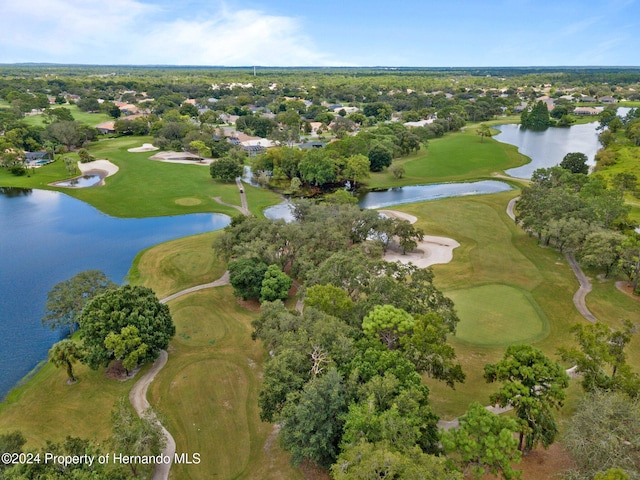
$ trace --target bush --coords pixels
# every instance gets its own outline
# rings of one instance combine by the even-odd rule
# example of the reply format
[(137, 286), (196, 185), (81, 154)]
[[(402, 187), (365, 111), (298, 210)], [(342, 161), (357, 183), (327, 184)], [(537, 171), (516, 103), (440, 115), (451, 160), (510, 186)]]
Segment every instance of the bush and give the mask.
[(13, 175), (18, 176), (22, 176), (26, 175), (27, 171), (25, 167), (21, 165), (14, 165), (9, 168), (9, 170)]

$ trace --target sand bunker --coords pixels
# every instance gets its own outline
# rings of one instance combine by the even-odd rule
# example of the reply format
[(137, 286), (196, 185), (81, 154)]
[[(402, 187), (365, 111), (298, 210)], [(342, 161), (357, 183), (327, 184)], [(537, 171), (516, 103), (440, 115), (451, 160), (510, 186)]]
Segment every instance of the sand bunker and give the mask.
[(137, 147), (128, 149), (128, 152), (134, 153), (147, 152), (159, 150), (159, 148), (154, 146), (153, 145), (148, 143), (144, 143), (141, 147)]
[(165, 152), (160, 152), (149, 157), (150, 160), (155, 160), (172, 163), (194, 164), (199, 165), (208, 165), (212, 163), (214, 159), (202, 158), (192, 153), (186, 152), (164, 151)]
[(94, 171), (98, 170), (106, 173), (106, 176), (111, 176), (118, 172), (119, 168), (114, 164), (107, 160), (103, 159), (85, 163), (78, 162), (78, 166), (80, 170), (83, 174), (89, 171)]
[[(444, 237), (425, 235), (423, 241), (419, 242), (416, 249), (403, 255), (401, 250), (395, 243), (390, 247), (384, 255), (383, 259), (390, 262), (398, 261), (404, 264), (411, 263), (420, 268), (425, 268), (432, 265), (449, 263), (453, 257), (453, 250), (461, 245), (458, 242), (452, 239)], [(413, 224), (417, 221), (417, 217), (405, 213), (392, 210), (379, 210), (380, 213), (392, 218), (397, 218), (406, 220)]]

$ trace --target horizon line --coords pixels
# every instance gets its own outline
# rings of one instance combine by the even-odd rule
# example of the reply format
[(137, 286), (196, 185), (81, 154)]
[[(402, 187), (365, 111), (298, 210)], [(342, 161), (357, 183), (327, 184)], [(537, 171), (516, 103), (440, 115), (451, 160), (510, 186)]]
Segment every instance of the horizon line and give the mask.
[(389, 70), (408, 69), (552, 69), (640, 69), (640, 65), (529, 65), (525, 66), (493, 65), (439, 66), (428, 66), (406, 65), (401, 66), (379, 65), (363, 65), (359, 66), (347, 65), (304, 65), (290, 66), (274, 65), (270, 66), (266, 65), (205, 65), (191, 64), (187, 65), (173, 64), (126, 64), (108, 63), (102, 64), (80, 63), (38, 62), (0, 62), (0, 67), (23, 66), (48, 66), (81, 67), (106, 67), (167, 68), (199, 68), (258, 69), (309, 69), (313, 68), (320, 69), (385, 69)]

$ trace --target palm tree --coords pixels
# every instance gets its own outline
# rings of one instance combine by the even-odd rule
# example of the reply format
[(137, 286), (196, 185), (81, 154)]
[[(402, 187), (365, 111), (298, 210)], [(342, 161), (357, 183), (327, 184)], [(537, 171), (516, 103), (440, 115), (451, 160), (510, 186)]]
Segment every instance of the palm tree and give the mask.
[(48, 353), (49, 361), (57, 367), (66, 366), (68, 377), (68, 383), (75, 383), (77, 380), (73, 372), (73, 364), (82, 359), (84, 354), (79, 344), (71, 339), (65, 339), (52, 346)]

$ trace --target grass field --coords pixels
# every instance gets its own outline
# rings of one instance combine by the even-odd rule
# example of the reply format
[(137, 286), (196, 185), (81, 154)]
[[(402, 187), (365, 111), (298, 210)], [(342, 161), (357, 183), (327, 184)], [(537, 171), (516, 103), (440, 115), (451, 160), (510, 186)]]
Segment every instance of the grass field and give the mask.
[[(217, 287), (182, 297), (169, 303), (177, 332), (170, 349), (169, 362), (151, 386), (149, 396), (154, 407), (162, 414), (178, 445), (178, 452), (202, 454), (202, 464), (195, 466), (182, 465), (173, 467), (175, 478), (188, 479), (230, 478), (293, 479), (302, 478), (301, 473), (289, 466), (287, 454), (279, 448), (273, 425), (260, 422), (257, 401), (264, 353), (261, 345), (251, 340), (251, 321), (257, 314), (238, 305), (230, 287)], [(146, 251), (136, 260), (137, 281), (158, 291), (172, 291), (200, 283), (204, 278), (219, 277), (226, 267), (214, 256), (211, 247), (212, 233), (161, 244)]]
[(131, 284), (143, 285), (152, 288), (158, 297), (162, 298), (191, 286), (211, 282), (218, 279), (225, 272), (226, 267), (218, 261), (214, 251), (211, 247), (214, 239), (220, 232), (212, 232), (180, 239), (152, 247), (141, 252), (137, 255), (129, 272), (128, 278)]
[(505, 346), (516, 343), (531, 343), (543, 338), (548, 334), (548, 322), (544, 314), (528, 292), (506, 285), (491, 284), (445, 292), (454, 302), (461, 320), (458, 326), (456, 336), (458, 341), (477, 346)]
[(74, 370), (79, 381), (71, 386), (66, 384), (67, 377), (65, 369), (59, 369), (47, 363), (28, 381), (22, 386), (11, 391), (7, 398), (0, 405), (0, 433), (5, 433), (20, 429), (27, 439), (29, 447), (44, 447), (47, 440), (59, 442), (70, 436), (93, 439), (101, 443), (111, 435), (110, 413), (119, 398), (128, 396), (129, 391), (133, 385), (133, 381), (122, 382), (105, 377), (104, 369), (95, 372), (82, 365), (75, 365)]
[[(454, 251), (454, 259), (450, 264), (434, 266), (436, 286), (455, 297), (457, 292), (468, 292), (471, 298), (479, 293), (488, 293), (484, 300), (494, 304), (495, 310), (479, 304), (475, 310), (472, 301), (462, 298), (470, 304), (461, 306), (460, 340), (456, 337), (451, 338), (468, 380), (453, 391), (438, 381), (425, 379), (432, 392), (431, 399), (435, 411), (444, 418), (452, 418), (464, 413), (469, 403), (475, 400), (488, 405), (488, 396), (497, 387), (486, 384), (483, 377), (484, 364), (499, 360), (504, 352), (504, 346), (488, 346), (480, 341), (468, 342), (471, 336), (481, 330), (482, 322), (503, 315), (505, 308), (508, 315), (516, 315), (518, 309), (524, 305), (523, 296), (536, 312), (526, 309), (529, 320), (527, 327), (533, 332), (539, 331), (541, 318), (547, 318), (548, 328), (533, 344), (552, 358), (557, 359), (556, 351), (559, 346), (570, 344), (573, 340), (568, 328), (577, 323), (585, 322), (575, 309), (572, 298), (578, 284), (563, 256), (554, 250), (537, 247), (535, 239), (529, 237), (509, 219), (505, 212), (506, 205), (514, 192), (500, 194), (448, 199), (394, 207), (399, 210), (415, 215), (419, 218), (417, 225), (428, 234), (440, 235), (453, 238), (462, 245)], [(593, 309), (596, 316), (602, 311), (611, 318), (626, 317), (640, 323), (640, 309), (633, 310), (633, 305), (621, 300), (619, 292), (610, 291), (607, 295), (594, 296), (599, 306)], [(493, 331), (493, 342), (506, 344), (513, 340), (514, 331), (501, 328)], [(513, 304), (502, 307), (496, 293), (506, 293), (496, 286), (509, 286)], [(570, 390), (575, 395), (568, 399), (564, 414), (569, 414), (581, 389), (574, 385)], [(471, 319), (471, 333), (465, 323)], [(640, 359), (633, 364), (640, 366)], [(587, 298), (590, 302), (593, 292)], [(510, 321), (507, 315), (503, 321)], [(514, 295), (514, 290), (522, 295)]]
[[(112, 117), (105, 113), (89, 113), (81, 111), (75, 104), (71, 105), (56, 105), (51, 108), (65, 108), (69, 110), (75, 121), (77, 121), (92, 127), (108, 121), (113, 121)], [(34, 126), (45, 126), (44, 121), (44, 116), (41, 114), (37, 115), (26, 116), (22, 119), (26, 124)]]
[(502, 172), (506, 169), (512, 168), (526, 164), (529, 160), (517, 151), (517, 147), (499, 142), (492, 139), (482, 139), (475, 134), (476, 126), (470, 126), (463, 132), (452, 133), (438, 139), (430, 140), (427, 149), (395, 161), (393, 165), (402, 165), (405, 169), (405, 174), (403, 178), (395, 179), (387, 169), (383, 172), (371, 174), (370, 178), (363, 182), (370, 188), (394, 187), (406, 185), (478, 180), (492, 177), (492, 174)]
[[(58, 188), (51, 187), (48, 183), (69, 177), (61, 160), (35, 170), (34, 176), (16, 177), (0, 168), (0, 185), (58, 190), (84, 201), (110, 215), (118, 217), (143, 217), (208, 212), (218, 212), (234, 216), (238, 214), (238, 210), (216, 203), (212, 197), (220, 197), (227, 203), (240, 205), (240, 197), (236, 183), (221, 183), (211, 179), (207, 166), (179, 164), (147, 160), (154, 153), (128, 153), (127, 148), (140, 146), (142, 142), (153, 141), (150, 137), (123, 138), (103, 140), (92, 145), (89, 149), (96, 159), (107, 159), (119, 167), (119, 172), (107, 178), (104, 186), (80, 189)], [(246, 185), (245, 190), (249, 198), (249, 206), (256, 215), (261, 215), (261, 209), (265, 206), (280, 203), (280, 197), (272, 192)]]
[[(251, 321), (257, 314), (238, 305), (230, 287), (219, 287), (194, 293), (169, 303), (177, 331), (169, 349), (169, 361), (151, 386), (148, 397), (177, 441), (178, 453), (200, 453), (202, 461), (199, 465), (174, 465), (172, 478), (189, 479), (231, 478), (246, 479), (302, 479), (302, 473), (290, 466), (288, 454), (280, 449), (273, 425), (261, 422), (258, 415), (257, 397), (264, 354), (262, 346), (251, 340)], [(46, 440), (61, 441), (68, 435), (105, 440), (110, 434), (109, 415), (117, 398), (128, 395), (132, 382), (120, 382), (106, 378), (103, 370), (94, 372), (81, 365), (76, 369), (80, 380), (76, 385), (66, 386), (66, 372), (47, 364), (24, 386), (12, 392), (6, 402), (0, 405), (0, 433), (21, 429), (32, 447), (44, 446)], [(212, 233), (172, 241), (146, 250), (138, 256), (130, 274), (133, 283), (146, 285), (158, 292), (176, 291), (220, 276), (226, 267), (211, 250)]]

